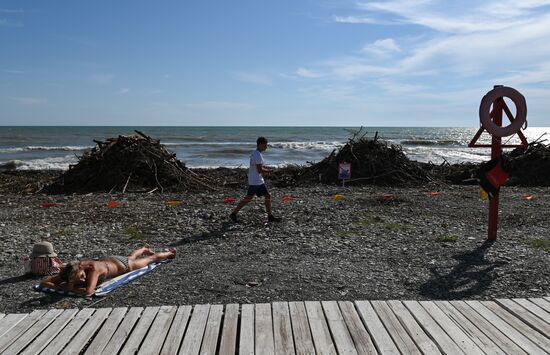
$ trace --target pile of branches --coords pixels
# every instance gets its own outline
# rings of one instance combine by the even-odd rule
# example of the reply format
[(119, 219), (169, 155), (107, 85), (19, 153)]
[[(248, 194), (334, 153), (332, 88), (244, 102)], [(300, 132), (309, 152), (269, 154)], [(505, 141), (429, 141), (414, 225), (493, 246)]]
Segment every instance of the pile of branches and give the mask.
[(338, 183), (338, 165), (343, 162), (351, 163), (352, 178), (350, 182), (356, 184), (369, 184), (385, 186), (397, 186), (422, 184), (432, 180), (427, 172), (421, 168), (419, 164), (408, 159), (399, 145), (389, 144), (378, 139), (378, 132), (372, 140), (366, 137), (367, 133), (360, 130), (353, 133), (352, 137), (338, 151), (334, 151), (320, 162), (308, 167), (308, 174), (301, 175), (317, 178), (321, 183)]
[(189, 190), (193, 189), (206, 190), (213, 189), (207, 180), (188, 169), (185, 164), (177, 159), (175, 154), (167, 150), (160, 142), (136, 130), (136, 135), (128, 136), (120, 136), (102, 141), (94, 140), (96, 146), (82, 155), (76, 165), (71, 165), (68, 170), (44, 190), (50, 193), (120, 192), (133, 191), (142, 191)]
[(517, 148), (504, 156), (507, 169), (510, 171), (509, 185), (526, 186), (550, 186), (550, 144), (545, 144), (542, 142), (536, 141), (529, 144), (527, 150)]

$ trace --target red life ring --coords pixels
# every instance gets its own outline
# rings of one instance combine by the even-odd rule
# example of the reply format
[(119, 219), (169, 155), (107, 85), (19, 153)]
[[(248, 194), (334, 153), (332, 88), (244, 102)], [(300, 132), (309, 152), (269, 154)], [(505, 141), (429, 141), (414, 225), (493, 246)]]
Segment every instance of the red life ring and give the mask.
[[(501, 86), (503, 87), (497, 87), (487, 93), (481, 101), (479, 111), (480, 120), (483, 127), (491, 134), (498, 137), (503, 137), (512, 135), (520, 131), (526, 121), (527, 109), (526, 102), (524, 96), (516, 90), (510, 87)], [(490, 115), (490, 110), (491, 106), (497, 99), (503, 97), (508, 97), (513, 101), (516, 107), (516, 115), (511, 124), (502, 128), (495, 123)]]

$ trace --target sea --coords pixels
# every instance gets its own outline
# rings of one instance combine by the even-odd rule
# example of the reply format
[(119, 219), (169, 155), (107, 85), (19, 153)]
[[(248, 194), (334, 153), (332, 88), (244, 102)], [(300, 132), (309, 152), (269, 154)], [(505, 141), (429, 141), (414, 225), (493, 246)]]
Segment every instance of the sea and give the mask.
[[(8, 163), (20, 170), (65, 169), (78, 162), (78, 157), (95, 145), (94, 140), (102, 140), (120, 135), (132, 135), (136, 129), (159, 140), (189, 167), (203, 168), (226, 167), (247, 167), (250, 153), (254, 150), (257, 137), (264, 136), (268, 139), (268, 150), (263, 154), (267, 164), (277, 166), (292, 164), (306, 164), (320, 161), (334, 150), (339, 148), (357, 131), (369, 138), (376, 136), (387, 143), (400, 145), (404, 153), (412, 160), (437, 164), (445, 163), (481, 162), (489, 159), (490, 150), (486, 148), (469, 148), (468, 144), (479, 128), (405, 127), (197, 127), (82, 127), (54, 127), (50, 126), (30, 127), (5, 126), (0, 128), (0, 166)], [(529, 127), (523, 132), (529, 142), (550, 140), (550, 127)], [(503, 138), (503, 143), (517, 144), (520, 140), (515, 136)], [(492, 138), (485, 132), (481, 137), (480, 142), (489, 144)]]

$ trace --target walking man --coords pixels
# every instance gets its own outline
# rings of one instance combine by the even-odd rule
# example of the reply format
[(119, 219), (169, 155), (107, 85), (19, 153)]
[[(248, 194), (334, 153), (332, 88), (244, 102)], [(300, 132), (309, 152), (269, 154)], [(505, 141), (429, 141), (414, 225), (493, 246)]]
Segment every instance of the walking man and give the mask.
[(252, 153), (250, 157), (250, 163), (248, 175), (248, 189), (247, 194), (239, 203), (230, 215), (230, 219), (234, 222), (237, 222), (237, 213), (246, 205), (250, 202), (255, 195), (259, 197), (264, 196), (265, 207), (268, 217), (268, 222), (280, 222), (281, 218), (273, 216), (271, 208), (271, 197), (265, 184), (264, 177), (268, 175), (274, 169), (266, 167), (261, 153), (267, 149), (267, 140), (264, 136), (257, 139), (257, 148)]

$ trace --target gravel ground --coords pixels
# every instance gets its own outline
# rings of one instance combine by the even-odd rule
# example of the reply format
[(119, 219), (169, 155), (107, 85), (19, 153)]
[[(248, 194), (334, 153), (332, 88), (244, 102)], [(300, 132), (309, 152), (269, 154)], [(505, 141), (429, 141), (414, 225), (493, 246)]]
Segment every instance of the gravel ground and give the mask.
[[(550, 295), (550, 188), (502, 188), (499, 239), (493, 244), (486, 242), (488, 202), (480, 200), (477, 186), (430, 186), (415, 188), (354, 187), (349, 190), (326, 185), (291, 189), (272, 189), (275, 213), (285, 218), (281, 224), (267, 224), (262, 201), (257, 199), (239, 214), (240, 222), (234, 225), (227, 217), (233, 206), (222, 203), (226, 197), (239, 198), (243, 190), (228, 190), (222, 193), (90, 195), (57, 196), (0, 194), (0, 313), (27, 312), (39, 308), (143, 306), (212, 303), (249, 303), (304, 300), (406, 299), (489, 299), (497, 297), (538, 297)], [(147, 241), (155, 250), (177, 246), (178, 256), (175, 262), (164, 266), (103, 298), (85, 299), (46, 295), (32, 291), (30, 287), (40, 281), (23, 277), (19, 257), (29, 253), (34, 242), (50, 240), (63, 260), (99, 257), (106, 254), (127, 254)], [(105, 206), (111, 198), (122, 203), (110, 210)], [(60, 206), (48, 208), (40, 207), (44, 202), (58, 202)], [(180, 206), (167, 206), (169, 200), (183, 200)], [(530, 201), (522, 199), (523, 193), (531, 193), (536, 197)], [(332, 198), (337, 192), (345, 196), (337, 202)], [(292, 201), (282, 202), (282, 195), (292, 195)], [(389, 193), (397, 196), (385, 201), (382, 196)], [(442, 192), (437, 196), (430, 196), (432, 191)]]

